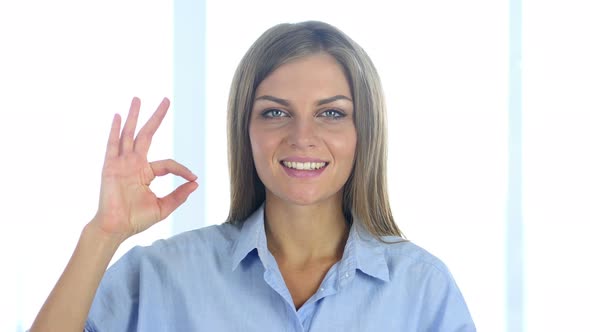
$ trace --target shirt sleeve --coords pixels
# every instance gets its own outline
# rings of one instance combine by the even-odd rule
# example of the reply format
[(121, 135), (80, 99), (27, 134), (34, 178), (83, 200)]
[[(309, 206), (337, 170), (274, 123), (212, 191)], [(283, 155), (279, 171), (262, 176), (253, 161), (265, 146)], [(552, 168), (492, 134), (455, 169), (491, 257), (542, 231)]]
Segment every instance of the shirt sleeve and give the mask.
[(90, 310), (88, 318), (85, 325), (84, 331), (91, 332), (114, 331), (132, 331), (137, 329), (137, 306), (139, 294), (139, 276), (138, 257), (141, 247), (135, 247), (127, 253), (107, 270), (98, 288)]
[(461, 332), (470, 332), (477, 331), (469, 311), (466, 303), (455, 281), (449, 271), (445, 268), (444, 270), (435, 269), (431, 276), (430, 281), (426, 287), (425, 292), (426, 305), (422, 317), (420, 331)]

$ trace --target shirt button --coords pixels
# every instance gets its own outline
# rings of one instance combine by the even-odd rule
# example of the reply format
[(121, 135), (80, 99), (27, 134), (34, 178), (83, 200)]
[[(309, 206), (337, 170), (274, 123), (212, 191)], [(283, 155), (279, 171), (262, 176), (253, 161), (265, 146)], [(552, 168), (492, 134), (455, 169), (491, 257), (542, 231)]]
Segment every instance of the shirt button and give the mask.
[(321, 289), (320, 287), (320, 292), (323, 292), (324, 290), (323, 286)]
[(348, 278), (349, 276), (349, 274), (347, 273), (345, 273), (345, 278)]

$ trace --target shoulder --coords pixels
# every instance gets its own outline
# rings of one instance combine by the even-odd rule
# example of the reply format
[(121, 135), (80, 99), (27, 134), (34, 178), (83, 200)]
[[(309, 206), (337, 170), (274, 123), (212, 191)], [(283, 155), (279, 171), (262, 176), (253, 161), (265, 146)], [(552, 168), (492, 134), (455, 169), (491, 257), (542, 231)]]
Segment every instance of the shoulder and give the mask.
[(358, 266), (361, 271), (376, 278), (386, 282), (394, 289), (402, 288), (415, 293), (422, 293), (426, 288), (442, 290), (456, 287), (455, 282), (448, 268), (440, 259), (421, 247), (412, 242), (397, 236), (383, 236), (379, 238), (368, 232), (362, 223), (354, 223), (351, 232), (351, 238)]
[(390, 267), (399, 268), (418, 268), (422, 270), (430, 270), (445, 275), (450, 275), (449, 271), (445, 263), (439, 258), (420, 246), (412, 242), (398, 237), (391, 236), (382, 238), (384, 242), (379, 244), (383, 249), (384, 256)]
[(227, 223), (224, 223), (219, 225), (214, 225), (201, 228), (181, 233), (166, 239), (159, 240), (155, 242), (150, 246), (153, 250), (164, 251), (185, 251), (183, 250), (203, 247), (219, 247), (221, 248), (225, 246), (230, 245), (238, 238), (240, 230), (240, 226)]
[(109, 270), (111, 275), (118, 275), (117, 270), (124, 270), (123, 274), (138, 272), (137, 270), (144, 270), (149, 266), (156, 268), (156, 270), (180, 268), (188, 263), (197, 262), (205, 263), (208, 260), (225, 256), (229, 254), (239, 236), (241, 226), (225, 223), (218, 225), (213, 225), (181, 233), (166, 239), (158, 240), (148, 246), (135, 246), (121, 257)]
[(412, 242), (397, 236), (385, 236), (378, 238), (367, 232), (362, 225), (357, 225), (354, 232), (355, 234), (356, 250), (360, 266), (362, 271), (377, 277), (382, 280), (392, 281), (396, 285), (406, 287), (416, 287), (420, 289), (427, 285), (434, 287), (448, 287), (455, 283), (446, 265), (437, 257), (428, 251)]
[(113, 297), (131, 299), (137, 297), (140, 288), (145, 285), (152, 287), (163, 284), (184, 283), (187, 276), (201, 276), (194, 272), (206, 270), (211, 273), (220, 269), (220, 264), (227, 260), (227, 256), (239, 234), (239, 226), (228, 224), (221, 224), (184, 232), (169, 238), (155, 241), (151, 246), (135, 246), (125, 254), (106, 271), (99, 287), (99, 293), (109, 298)]
[[(185, 232), (163, 240), (159, 240), (148, 246), (137, 246), (131, 249), (109, 268), (102, 279), (93, 302), (89, 316), (87, 326), (103, 326), (104, 330), (113, 331), (123, 330), (137, 322), (139, 306), (145, 312), (159, 308), (155, 303), (162, 304), (166, 299), (182, 298), (182, 294), (188, 290), (194, 290), (195, 285), (201, 285), (204, 278), (208, 278), (228, 269), (227, 254), (240, 233), (240, 227), (229, 224), (221, 224)], [(175, 307), (175, 301), (167, 306), (171, 308)], [(158, 311), (153, 317), (165, 312)]]
[(161, 239), (148, 246), (136, 246), (127, 254), (133, 258), (145, 257), (143, 258), (166, 258), (192, 256), (196, 255), (200, 256), (207, 253), (216, 252), (224, 252), (230, 250), (239, 236), (240, 230), (240, 226), (227, 223), (209, 226), (181, 233), (166, 239)]
[(398, 290), (402, 289), (406, 297), (406, 303), (415, 303), (417, 308), (420, 308), (420, 314), (416, 314), (418, 324), (423, 327), (419, 330), (470, 331), (476, 331), (475, 327), (464, 298), (451, 273), (443, 261), (423, 248), (409, 241), (398, 238), (389, 237), (383, 240), (390, 243), (384, 243), (378, 244), (383, 250), (384, 258), (386, 262), (390, 278), (389, 286), (399, 295)]
[(353, 242), (357, 243), (356, 249), (360, 262), (363, 266), (371, 266), (366, 260), (381, 261), (379, 265), (387, 271), (378, 271), (381, 275), (389, 273), (391, 280), (394, 276), (398, 278), (403, 275), (408, 275), (413, 278), (416, 275), (424, 276), (426, 274), (432, 274), (451, 278), (448, 268), (440, 259), (423, 248), (410, 241), (398, 236), (383, 236), (379, 238), (368, 232), (362, 223), (354, 223), (351, 231)]
[(420, 246), (410, 241), (397, 237), (388, 237), (384, 239), (386, 243), (380, 243), (379, 245), (383, 253), (383, 257), (386, 263), (390, 278), (395, 284), (402, 283), (405, 285), (422, 289), (429, 288), (436, 292), (446, 290), (457, 287), (453, 276), (446, 264), (441, 259)]

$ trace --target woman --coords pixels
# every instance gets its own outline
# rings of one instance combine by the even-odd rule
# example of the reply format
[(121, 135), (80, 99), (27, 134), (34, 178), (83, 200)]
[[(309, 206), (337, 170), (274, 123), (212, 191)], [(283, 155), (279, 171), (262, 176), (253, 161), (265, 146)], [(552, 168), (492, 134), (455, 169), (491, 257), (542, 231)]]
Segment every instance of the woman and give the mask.
[[(196, 176), (185, 167), (171, 160), (148, 163), (146, 156), (153, 136), (170, 105), (166, 98), (134, 139), (140, 100), (134, 99), (122, 132), (120, 116), (115, 115), (107, 146), (98, 213), (85, 227), (70, 262), (37, 317), (31, 331), (135, 331), (471, 331), (475, 329), (464, 300), (445, 265), (430, 254), (402, 238), (389, 207), (386, 185), (385, 109), (378, 75), (364, 50), (336, 28), (320, 22), (305, 22), (297, 24), (282, 24), (269, 29), (251, 47), (239, 65), (232, 84), (228, 110), (228, 124), (231, 189), (231, 206), (227, 223), (184, 233), (144, 248), (135, 247), (105, 273), (106, 268), (116, 249), (126, 239), (170, 215), (197, 187)], [(157, 198), (148, 188), (154, 177), (171, 173), (188, 180), (165, 198)]]

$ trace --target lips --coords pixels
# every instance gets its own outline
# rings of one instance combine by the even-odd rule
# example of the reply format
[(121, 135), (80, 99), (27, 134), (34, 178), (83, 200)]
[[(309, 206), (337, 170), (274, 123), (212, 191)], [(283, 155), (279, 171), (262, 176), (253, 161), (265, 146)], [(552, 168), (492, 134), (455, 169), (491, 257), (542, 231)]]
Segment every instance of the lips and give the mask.
[(290, 169), (302, 170), (306, 170), (308, 171), (321, 169), (327, 166), (328, 162), (309, 162), (311, 161), (304, 162), (286, 161), (282, 161), (281, 164), (285, 167), (289, 168)]
[(318, 176), (324, 171), (329, 164), (329, 162), (318, 159), (292, 157), (279, 161), (283, 169), (288, 176), (296, 178), (310, 178)]

